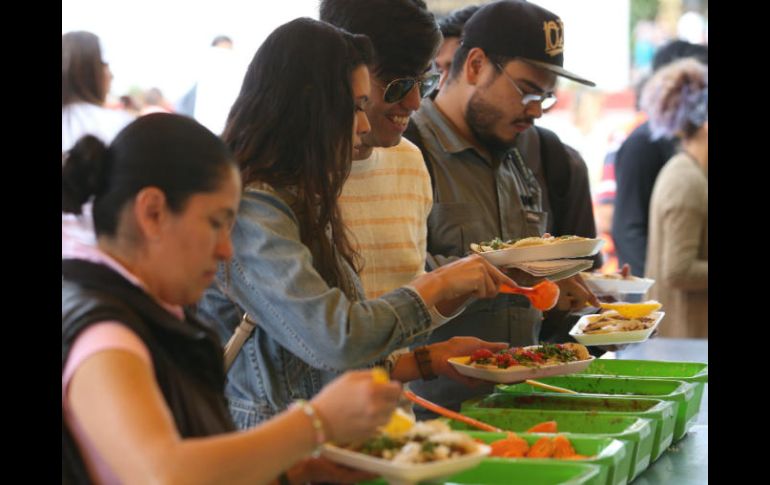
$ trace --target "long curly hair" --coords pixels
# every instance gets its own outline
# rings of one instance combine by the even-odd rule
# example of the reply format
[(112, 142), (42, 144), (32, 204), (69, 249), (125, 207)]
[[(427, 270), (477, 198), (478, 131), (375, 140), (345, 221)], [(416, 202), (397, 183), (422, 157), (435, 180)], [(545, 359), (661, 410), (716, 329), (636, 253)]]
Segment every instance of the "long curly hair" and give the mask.
[(660, 69), (646, 84), (642, 93), (640, 106), (648, 114), (650, 129), (653, 139), (678, 137), (686, 139), (694, 135), (707, 119), (708, 107), (708, 67), (692, 58), (685, 58)]

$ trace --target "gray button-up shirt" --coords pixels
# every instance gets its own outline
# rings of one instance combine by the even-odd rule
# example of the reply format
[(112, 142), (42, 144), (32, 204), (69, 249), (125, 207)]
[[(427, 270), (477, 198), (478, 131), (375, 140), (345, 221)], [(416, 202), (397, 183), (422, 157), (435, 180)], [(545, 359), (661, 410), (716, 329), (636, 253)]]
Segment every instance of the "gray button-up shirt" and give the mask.
[[(541, 190), (536, 178), (515, 149), (500, 153), (484, 154), (458, 134), (453, 126), (430, 99), (425, 99), (419, 111), (412, 118), (426, 153), (426, 163), (432, 175), (434, 205), (428, 221), (428, 254), (439, 264), (445, 263), (447, 259), (467, 255), (470, 244), (495, 238), (512, 239), (542, 235), (545, 231), (548, 216), (542, 209)], [(431, 342), (444, 341), (456, 335), (469, 335), (492, 341), (504, 341), (516, 346), (538, 344), (542, 313), (530, 306), (527, 299), (519, 295), (501, 295), (494, 299), (477, 301), (452, 321), (434, 331), (430, 338)], [(410, 384), (415, 391), (430, 400), (457, 410), (463, 401), (492, 391), (492, 385), (484, 385), (471, 389), (443, 377), (426, 384), (420, 381)]]

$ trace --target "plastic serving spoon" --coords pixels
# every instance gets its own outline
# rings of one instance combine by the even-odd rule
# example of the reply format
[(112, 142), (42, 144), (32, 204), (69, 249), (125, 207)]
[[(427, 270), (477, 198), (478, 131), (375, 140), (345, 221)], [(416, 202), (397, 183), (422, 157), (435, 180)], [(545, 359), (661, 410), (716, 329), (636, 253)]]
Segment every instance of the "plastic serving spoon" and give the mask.
[(500, 432), (504, 430), (490, 425), (448, 409), (441, 406), (416, 395), (411, 391), (405, 390), (402, 393), (405, 398), (424, 408), (443, 416), (469, 425), (484, 431)]
[(500, 292), (510, 294), (520, 294), (526, 296), (531, 302), (534, 307), (542, 311), (548, 310), (554, 307), (558, 300), (560, 292), (558, 285), (546, 279), (532, 287), (514, 287), (506, 284), (500, 285)]

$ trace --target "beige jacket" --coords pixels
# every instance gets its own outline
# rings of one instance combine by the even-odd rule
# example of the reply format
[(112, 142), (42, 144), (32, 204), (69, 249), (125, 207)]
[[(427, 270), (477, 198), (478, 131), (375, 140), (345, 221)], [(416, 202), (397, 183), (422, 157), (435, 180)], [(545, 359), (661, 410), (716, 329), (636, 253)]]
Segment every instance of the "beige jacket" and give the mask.
[(691, 158), (684, 154), (677, 154), (662, 169), (656, 181), (650, 203), (649, 238), (647, 253), (646, 276), (657, 280), (650, 291), (650, 298), (660, 300), (666, 315), (658, 328), (660, 336), (688, 338), (708, 338), (708, 174)]

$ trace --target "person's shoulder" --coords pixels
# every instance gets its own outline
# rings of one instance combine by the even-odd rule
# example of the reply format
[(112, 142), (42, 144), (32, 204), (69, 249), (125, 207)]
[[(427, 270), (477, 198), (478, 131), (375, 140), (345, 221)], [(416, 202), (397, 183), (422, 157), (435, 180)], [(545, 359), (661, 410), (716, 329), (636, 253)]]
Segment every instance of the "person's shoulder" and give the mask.
[(290, 205), (290, 202), (283, 197), (274, 189), (266, 184), (253, 184), (246, 187), (243, 192), (238, 213), (238, 219), (244, 222), (249, 221), (259, 224), (271, 225), (277, 223), (283, 223), (290, 219), (296, 223), (296, 216)]

